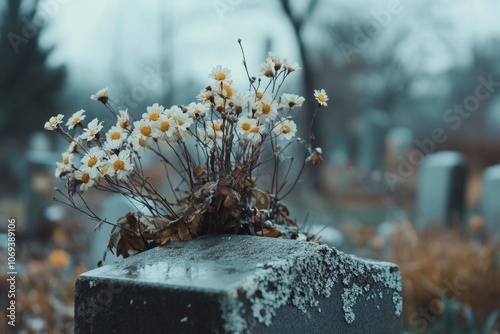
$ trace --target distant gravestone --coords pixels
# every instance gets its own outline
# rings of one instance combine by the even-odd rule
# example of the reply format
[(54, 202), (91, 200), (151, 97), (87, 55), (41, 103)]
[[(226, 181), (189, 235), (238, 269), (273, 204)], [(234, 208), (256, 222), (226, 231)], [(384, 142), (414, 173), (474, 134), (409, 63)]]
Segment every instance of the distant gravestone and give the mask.
[(465, 186), (467, 175), (467, 166), (463, 157), (460, 153), (448, 151), (438, 152), (425, 157), (420, 168), (417, 193), (417, 224), (419, 228), (424, 228), (431, 225), (440, 225), (448, 227), (461, 227), (463, 222)]
[[(116, 223), (119, 218), (130, 212), (137, 212), (138, 210), (137, 206), (122, 195), (114, 194), (105, 199), (102, 203), (99, 214), (100, 218), (112, 223)], [(91, 268), (97, 267), (97, 263), (103, 259), (104, 252), (106, 251), (111, 231), (113, 226), (109, 224), (103, 224), (100, 228), (96, 230), (92, 238), (89, 255), (87, 263), (88, 267)], [(110, 253), (108, 253), (106, 257), (106, 263), (114, 263), (118, 258), (117, 256)]]
[(367, 173), (371, 172), (371, 171), (383, 169), (384, 165), (384, 156), (386, 136), (391, 123), (390, 117), (382, 111), (378, 110), (371, 110), (363, 114), (360, 125), (360, 132), (358, 148), (358, 166), (362, 172)]
[(402, 320), (401, 274), (395, 264), (361, 259), (326, 246), (303, 241), (235, 235), (213, 235), (170, 244), (166, 247), (159, 247), (106, 266), (86, 272), (77, 279), (75, 290), (75, 333), (274, 333), (402, 333)]
[(395, 127), (390, 129), (386, 137), (386, 150), (385, 154), (386, 164), (390, 166), (399, 164), (403, 160), (407, 160), (411, 149), (412, 149), (414, 137), (411, 129), (404, 127)]
[(61, 160), (61, 155), (52, 151), (50, 142), (45, 132), (38, 132), (33, 134), (30, 140), (30, 147), (25, 155), (24, 172), (27, 177), (23, 178), (22, 190), (23, 194), (24, 214), (24, 218), (22, 224), (20, 224), (20, 231), (29, 237), (35, 237), (39, 232), (40, 224), (46, 220), (45, 209), (53, 203), (54, 187), (54, 174), (56, 166), (55, 162)]
[(499, 138), (500, 136), (498, 129), (500, 128), (500, 95), (496, 95), (488, 105), (486, 110), (484, 114), (483, 123), (483, 127), (484, 135), (491, 138)]
[(496, 238), (500, 236), (500, 165), (496, 165), (487, 168), (484, 172), (483, 176), (482, 193), (482, 215), (485, 223), (485, 227), (487, 231), (494, 234)]

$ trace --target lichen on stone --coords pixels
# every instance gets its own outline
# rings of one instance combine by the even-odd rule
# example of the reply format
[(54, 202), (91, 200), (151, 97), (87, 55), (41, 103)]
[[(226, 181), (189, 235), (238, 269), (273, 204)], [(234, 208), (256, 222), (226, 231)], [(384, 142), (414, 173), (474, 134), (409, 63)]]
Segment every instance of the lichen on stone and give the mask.
[[(263, 264), (258, 264), (255, 268), (255, 273), (251, 276), (225, 300), (221, 301), (223, 317), (226, 321), (225, 331), (236, 333), (245, 333), (257, 322), (268, 326), (272, 325), (272, 319), (280, 307), (289, 304), (293, 305), (305, 313), (315, 309), (319, 312), (319, 299), (331, 297), (332, 289), (336, 283), (343, 287), (341, 298), (344, 319), (348, 323), (353, 323), (356, 318), (354, 307), (358, 301), (360, 296), (365, 296), (365, 300), (377, 297), (383, 298), (382, 288), (392, 291), (395, 314), (399, 316), (402, 310), (401, 295), (401, 282), (400, 275), (394, 272), (395, 265), (363, 260), (324, 245), (313, 245), (305, 242), (290, 253), (286, 259), (276, 259)], [(251, 315), (244, 313), (247, 303)], [(241, 302), (238, 297), (246, 299), (245, 303)]]

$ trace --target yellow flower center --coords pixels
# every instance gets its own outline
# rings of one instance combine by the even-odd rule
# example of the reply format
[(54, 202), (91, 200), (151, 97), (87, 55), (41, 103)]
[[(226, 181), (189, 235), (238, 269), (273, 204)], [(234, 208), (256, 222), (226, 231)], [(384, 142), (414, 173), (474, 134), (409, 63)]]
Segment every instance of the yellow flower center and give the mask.
[(83, 173), (81, 177), (81, 181), (86, 184), (87, 183), (90, 181), (90, 175), (87, 173)]
[(325, 102), (326, 100), (326, 99), (325, 95), (320, 93), (319, 95), (318, 93), (317, 99), (321, 102)]
[(181, 119), (179, 119), (176, 121), (178, 125), (182, 126), (184, 123), (185, 122)]
[(215, 131), (221, 131), (221, 125), (217, 123), (213, 123), (213, 127)]
[(158, 112), (153, 112), (149, 114), (149, 120), (152, 121), (157, 121), (159, 119), (160, 115)]
[(170, 123), (166, 121), (165, 121), (161, 123), (160, 128), (161, 131), (164, 132), (168, 131), (170, 128)]
[(142, 126), (140, 130), (141, 134), (147, 137), (151, 135), (151, 128), (148, 126)]
[(256, 93), (256, 97), (259, 99), (261, 99), (263, 95), (263, 92), (259, 91)]
[(193, 113), (196, 115), (198, 115), (200, 111), (198, 107), (194, 107), (193, 109)]
[(108, 170), (108, 166), (107, 165), (102, 167), (101, 168), (100, 170), (102, 174), (105, 174)]
[(95, 128), (90, 130), (89, 131), (89, 136), (95, 136), (96, 132), (97, 132), (97, 128)]
[(282, 133), (283, 133), (287, 134), (291, 132), (291, 127), (289, 125), (285, 124), (284, 123), (281, 127), (281, 129)]
[(115, 132), (113, 132), (110, 136), (111, 139), (113, 140), (117, 140), (121, 139), (121, 133), (117, 131)]
[(125, 119), (120, 119), (119, 124), (121, 128), (125, 129), (127, 124), (127, 120)]
[(251, 125), (250, 123), (246, 122), (242, 124), (241, 128), (246, 131), (248, 131), (250, 129)]
[(225, 73), (221, 72), (217, 73), (216, 73), (214, 77), (216, 79), (214, 80), (220, 81), (224, 80), (226, 77)]
[(56, 118), (52, 119), (50, 122), (50, 126), (53, 127), (57, 125), (58, 121), (58, 119)]
[(63, 159), (63, 164), (68, 164), (69, 162), (69, 156), (65, 156)]
[(269, 104), (265, 103), (262, 102), (262, 112), (265, 114), (269, 114), (271, 110), (271, 106)]
[(80, 121), (80, 117), (75, 117), (71, 120), (71, 124), (74, 125), (78, 124)]
[(254, 127), (249, 131), (253, 133), (258, 133), (259, 131), (259, 127)]
[(123, 161), (118, 159), (113, 163), (113, 168), (116, 170), (124, 170), (125, 165)]
[(223, 90), (227, 91), (226, 92), (226, 97), (231, 98), (233, 94), (232, 88), (228, 85), (223, 85)]
[(92, 156), (88, 161), (87, 165), (89, 166), (87, 167), (93, 167), (97, 162), (97, 158), (94, 156)]

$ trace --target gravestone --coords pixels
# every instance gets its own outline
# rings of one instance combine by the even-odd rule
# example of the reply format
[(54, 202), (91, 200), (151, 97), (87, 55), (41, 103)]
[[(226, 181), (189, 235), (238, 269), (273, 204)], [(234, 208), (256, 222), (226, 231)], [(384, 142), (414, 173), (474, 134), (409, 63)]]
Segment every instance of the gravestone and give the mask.
[[(130, 212), (136, 212), (141, 209), (144, 209), (142, 205), (118, 194), (113, 194), (105, 199), (102, 203), (100, 208), (99, 217), (111, 223), (116, 223), (119, 218), (124, 216)], [(95, 268), (98, 262), (102, 260), (108, 244), (110, 234), (113, 226), (109, 224), (104, 224), (93, 233), (87, 264), (88, 268)], [(106, 263), (112, 263), (119, 259), (117, 256), (109, 252), (106, 257)]]
[(24, 173), (25, 177), (22, 186), (24, 209), (24, 218), (22, 223), (18, 225), (21, 233), (29, 237), (34, 237), (39, 233), (41, 224), (46, 222), (46, 218), (44, 214), (46, 207), (53, 204), (54, 188), (54, 174), (56, 167), (56, 161), (61, 161), (61, 155), (52, 151), (50, 142), (45, 132), (38, 132), (33, 134), (30, 140), (30, 149), (25, 153)]
[(334, 227), (329, 224), (312, 224), (307, 227), (307, 232), (313, 234), (316, 238), (320, 238), (321, 243), (329, 246), (336, 247), (340, 247), (344, 241), (344, 236), (342, 232), (338, 229)]
[(495, 165), (485, 169), (483, 176), (482, 191), (482, 215), (487, 233), (492, 233), (495, 239), (500, 239), (500, 165)]
[(500, 126), (500, 95), (496, 95), (490, 100), (492, 100), (488, 105), (485, 111), (483, 121), (483, 131), (484, 131), (483, 135), (490, 138), (494, 138), (499, 139), (500, 135), (498, 130)]
[(302, 333), (402, 333), (402, 320), (401, 276), (398, 267), (394, 264), (361, 259), (326, 246), (303, 241), (232, 235), (212, 235), (185, 241), (169, 243), (167, 247), (159, 247), (106, 266), (84, 273), (77, 279), (75, 294), (75, 333)]
[(368, 173), (375, 170), (381, 170), (384, 166), (384, 156), (386, 136), (391, 122), (390, 117), (382, 111), (378, 110), (370, 110), (363, 114), (360, 124), (360, 128), (358, 148), (358, 166), (361, 171), (365, 173)]
[(445, 151), (429, 155), (424, 158), (419, 172), (417, 194), (417, 226), (421, 229), (431, 225), (442, 225), (448, 227), (456, 227), (461, 228), (463, 223), (465, 187), (467, 176), (467, 166), (463, 157), (460, 153), (449, 151)]
[(412, 149), (413, 143), (414, 138), (412, 130), (406, 127), (394, 127), (387, 133), (385, 145), (386, 145), (386, 150), (385, 155), (386, 165), (391, 166), (397, 165), (403, 160), (407, 160), (411, 149)]

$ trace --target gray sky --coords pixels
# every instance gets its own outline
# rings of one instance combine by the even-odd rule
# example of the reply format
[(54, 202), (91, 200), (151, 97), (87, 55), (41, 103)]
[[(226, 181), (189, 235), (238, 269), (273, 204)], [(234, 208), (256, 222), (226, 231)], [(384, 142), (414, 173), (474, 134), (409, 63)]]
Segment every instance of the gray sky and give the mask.
[[(41, 41), (57, 46), (51, 57), (52, 63), (64, 63), (70, 68), (70, 82), (81, 81), (92, 83), (98, 88), (104, 85), (113, 86), (112, 70), (123, 69), (131, 78), (144, 76), (145, 66), (154, 66), (160, 63), (164, 53), (172, 53), (174, 67), (169, 74), (180, 80), (192, 78), (203, 84), (212, 67), (219, 64), (232, 69), (236, 80), (244, 80), (240, 51), (236, 41), (239, 37), (243, 39), (251, 71), (256, 74), (259, 65), (264, 59), (266, 38), (273, 39), (273, 51), (290, 59), (300, 61), (290, 25), (284, 17), (277, 1), (221, 0), (197, 1), (193, 0), (173, 1), (152, 0), (137, 2), (117, 0), (45, 0), (44, 6), (59, 4), (50, 15), (50, 24)], [(500, 37), (500, 26), (497, 22), (500, 11), (500, 2), (495, 0), (476, 1), (472, 0), (442, 1), (436, 2), (423, 1), (413, 2), (401, 2), (402, 11), (381, 34), (388, 34), (404, 26), (411, 27), (413, 37), (412, 44), (405, 47), (401, 54), (411, 60), (414, 52), (423, 48), (428, 50), (425, 70), (436, 73), (445, 70), (455, 62), (466, 62), (468, 58), (468, 47), (476, 39), (494, 34)], [(350, 13), (367, 16), (367, 21), (373, 17), (372, 12), (386, 9), (391, 1), (366, 1), (332, 1), (324, 0), (319, 2), (318, 20), (332, 20)], [(446, 51), (443, 45), (435, 42), (436, 31), (425, 22), (429, 4), (433, 4), (433, 17), (452, 22), (452, 29), (445, 32), (445, 37), (451, 41), (456, 51)], [(324, 36), (314, 30), (308, 32), (308, 42), (313, 45), (325, 44)], [(166, 32), (171, 31), (167, 45), (161, 45), (162, 24)]]

